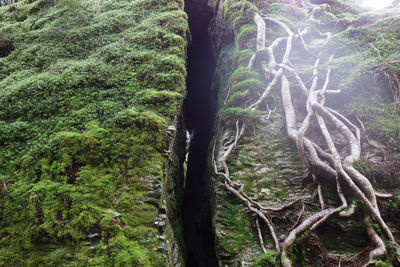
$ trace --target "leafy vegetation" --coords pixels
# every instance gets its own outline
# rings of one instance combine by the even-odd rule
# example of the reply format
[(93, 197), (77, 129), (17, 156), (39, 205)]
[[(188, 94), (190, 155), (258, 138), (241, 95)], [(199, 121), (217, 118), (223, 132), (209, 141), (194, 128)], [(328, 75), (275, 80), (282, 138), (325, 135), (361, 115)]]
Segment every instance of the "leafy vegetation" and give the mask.
[(185, 87), (185, 60), (187, 37), (187, 16), (182, 10), (184, 1), (148, 0), (122, 1), (26, 0), (0, 9), (0, 184), (0, 265), (23, 265), (126, 266), (160, 266), (164, 260), (157, 250), (160, 245), (154, 220), (158, 213), (159, 197), (149, 196), (149, 192), (160, 186), (164, 173), (166, 141), (165, 130), (172, 122), (180, 107)]

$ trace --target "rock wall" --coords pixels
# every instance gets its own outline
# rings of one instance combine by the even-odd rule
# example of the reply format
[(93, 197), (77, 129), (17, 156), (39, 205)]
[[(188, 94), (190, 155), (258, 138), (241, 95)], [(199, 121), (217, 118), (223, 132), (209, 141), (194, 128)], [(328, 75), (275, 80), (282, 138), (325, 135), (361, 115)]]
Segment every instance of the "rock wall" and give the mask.
[[(281, 261), (267, 226), (227, 188), (220, 159), (239, 134), (238, 128), (246, 124), (243, 134), (226, 161), (234, 186), (268, 209), (268, 220), (272, 223), (280, 242), (286, 239), (292, 229), (320, 210), (317, 180), (308, 172), (299, 155), (295, 144), (288, 138), (279, 84), (274, 88), (256, 112), (245, 110), (250, 98), (260, 96), (271, 74), (264, 74), (262, 59), (268, 53), (264, 48), (255, 53), (258, 45), (254, 16), (256, 12), (283, 22), (294, 32), (303, 27), (309, 27), (311, 34), (305, 37), (312, 55), (323, 42), (325, 54), (335, 54), (331, 64), (321, 65), (319, 70), (324, 76), (331, 67), (330, 89), (340, 89), (341, 93), (327, 100), (326, 105), (337, 110), (362, 130), (362, 156), (356, 167), (366, 176), (377, 191), (391, 194), (390, 198), (378, 198), (378, 206), (396, 241), (400, 242), (400, 196), (400, 123), (399, 119), (400, 87), (399, 78), (400, 10), (393, 8), (378, 12), (367, 12), (348, 0), (305, 1), (308, 8), (298, 1), (246, 0), (209, 0), (208, 5), (215, 12), (208, 36), (203, 28), (199, 37), (212, 39), (217, 64), (213, 83), (206, 98), (213, 98), (217, 90), (218, 119), (212, 130), (213, 101), (207, 103), (207, 118), (202, 122), (199, 150), (204, 152), (213, 132), (207, 162), (198, 162), (199, 170), (208, 164), (208, 170), (202, 171), (200, 183), (185, 187), (186, 126), (182, 110), (187, 70), (188, 20), (182, 0), (91, 1), (87, 0), (22, 0), (0, 8), (0, 266), (174, 266), (215, 265), (213, 246), (219, 266), (278, 266)], [(354, 217), (345, 219), (333, 216), (314, 230), (302, 232), (287, 253), (294, 266), (362, 266), (375, 246), (368, 236), (363, 218), (368, 210), (344, 187), (349, 203), (357, 205)], [(297, 39), (293, 49), (291, 61), (307, 84), (313, 79), (312, 58)], [(388, 253), (374, 261), (379, 266), (398, 266), (395, 243), (383, 239)], [(299, 87), (294, 87), (293, 101), (298, 117), (298, 127), (307, 111), (300, 105), (306, 101)], [(338, 203), (334, 183), (328, 183), (321, 190), (327, 207), (336, 207)], [(284, 33), (278, 26), (267, 22), (266, 33), (267, 45)], [(317, 126), (312, 126), (306, 135), (324, 149), (328, 148)], [(341, 155), (348, 153), (346, 142), (336, 130), (332, 135)], [(186, 120), (190, 131), (197, 128), (189, 115)], [(277, 58), (283, 58), (284, 46), (277, 48)], [(381, 234), (382, 230), (376, 222), (371, 229)], [(254, 69), (247, 68), (251, 58), (255, 59)], [(185, 212), (195, 219), (182, 221)], [(326, 32), (331, 32), (332, 36), (325, 45)], [(206, 1), (192, 0), (202, 6)], [(196, 200), (199, 190), (206, 191)], [(188, 69), (193, 73), (203, 69)], [(194, 107), (202, 107), (200, 100)], [(205, 23), (195, 23), (206, 28)]]
[(0, 266), (184, 266), (184, 247), (180, 209), (184, 173), (183, 168), (186, 134), (181, 111), (185, 90), (186, 71), (185, 66), (188, 33), (187, 16), (184, 11), (184, 3), (180, 0), (89, 1), (73, 0), (52, 1), (46, 0), (24, 0), (0, 8), (0, 258)]
[[(280, 242), (284, 241), (292, 228), (320, 209), (316, 186), (299, 156), (295, 144), (288, 139), (279, 83), (271, 92), (258, 114), (250, 114), (234, 108), (236, 103), (245, 103), (248, 91), (265, 89), (265, 78), (255, 72), (247, 71), (248, 64), (256, 49), (256, 28), (253, 18), (255, 12), (283, 21), (296, 33), (302, 26), (309, 14), (296, 1), (209, 1), (217, 9), (214, 23), (210, 29), (218, 56), (216, 81), (219, 85), (219, 113), (214, 140), (215, 151), (210, 153), (210, 172), (214, 172), (211, 160), (216, 160), (218, 171), (223, 173), (223, 166), (218, 161), (226, 152), (230, 144), (234, 142), (238, 127), (234, 122), (239, 119), (246, 124), (246, 130), (227, 161), (231, 179), (243, 185), (243, 191), (253, 200), (270, 209), (268, 217), (273, 224)], [(398, 101), (396, 96), (400, 86), (391, 84), (394, 77), (399, 77), (400, 69), (396, 62), (397, 55), (393, 48), (398, 45), (399, 31), (393, 28), (399, 23), (399, 10), (394, 8), (378, 12), (369, 12), (345, 1), (324, 1), (313, 16), (313, 28), (320, 32), (333, 32), (333, 37), (327, 44), (327, 50), (334, 55), (330, 88), (341, 89), (341, 95), (329, 99), (327, 104), (345, 114), (349, 120), (363, 128), (362, 136), (363, 144), (362, 157), (357, 166), (379, 191), (393, 194), (390, 199), (379, 199), (379, 208), (398, 242), (399, 221), (391, 216), (399, 210), (400, 167), (393, 159), (399, 157), (397, 140), (400, 132)], [(261, 222), (260, 226), (266, 253), (262, 251), (255, 218), (243, 202), (226, 189), (224, 175), (213, 175), (216, 197), (215, 214), (216, 250), (220, 266), (276, 266), (280, 260), (267, 226)], [(313, 231), (304, 233), (293, 246), (290, 252), (291, 262), (297, 266), (361, 266), (368, 261), (368, 253), (373, 247), (364, 228), (362, 206), (351, 219), (332, 218)], [(312, 71), (304, 66), (314, 59), (298, 45), (294, 48), (292, 64), (301, 70), (303, 77), (311, 77)], [(336, 205), (338, 199), (331, 191), (333, 185), (329, 185), (321, 190), (328, 207)], [(272, 24), (267, 22), (267, 46), (276, 38), (285, 34)], [(388, 244), (389, 253), (376, 261), (380, 264), (399, 264), (394, 257), (395, 249)], [(308, 131), (308, 136), (322, 147), (326, 147), (322, 135), (316, 127)], [(333, 136), (342, 154), (346, 153), (345, 140), (335, 132)], [(308, 37), (315, 46), (324, 39), (318, 33)], [(293, 100), (295, 106), (304, 100), (299, 93), (294, 93)], [(382, 67), (389, 64), (394, 73), (391, 79)], [(305, 115), (305, 110), (298, 109), (298, 128)], [(378, 166), (386, 166), (386, 173)], [(382, 121), (384, 113), (387, 119)], [(323, 72), (327, 67), (321, 66)]]

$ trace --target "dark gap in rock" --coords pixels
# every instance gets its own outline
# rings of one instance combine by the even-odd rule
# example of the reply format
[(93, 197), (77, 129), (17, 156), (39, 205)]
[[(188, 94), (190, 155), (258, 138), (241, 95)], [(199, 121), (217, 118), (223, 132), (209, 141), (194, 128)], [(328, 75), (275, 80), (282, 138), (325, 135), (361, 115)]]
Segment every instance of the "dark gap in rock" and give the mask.
[(208, 27), (214, 11), (207, 5), (208, 0), (185, 0), (185, 10), (188, 14), (192, 40), (188, 48), (188, 54), (187, 69), (188, 73), (187, 82), (187, 96), (184, 103), (185, 123), (191, 137), (184, 195), (182, 206), (184, 237), (187, 249), (187, 255), (186, 266), (195, 267), (211, 267), (218, 266), (214, 245), (215, 236), (212, 221), (212, 194), (210, 188), (211, 184), (210, 177), (207, 173), (207, 163), (208, 149), (212, 136), (216, 106), (217, 92), (213, 88), (212, 84), (215, 67), (215, 60), (208, 32)]

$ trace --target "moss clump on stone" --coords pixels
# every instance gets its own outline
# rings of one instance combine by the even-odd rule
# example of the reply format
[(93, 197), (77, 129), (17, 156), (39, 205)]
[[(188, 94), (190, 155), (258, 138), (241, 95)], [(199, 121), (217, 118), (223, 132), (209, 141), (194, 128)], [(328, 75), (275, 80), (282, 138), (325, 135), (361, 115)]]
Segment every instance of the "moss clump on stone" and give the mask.
[(255, 261), (253, 267), (271, 267), (276, 266), (275, 257), (279, 255), (278, 254), (276, 251), (271, 250), (267, 250), (267, 252), (258, 256)]
[(159, 213), (163, 181), (165, 174), (164, 165), (167, 159), (164, 153), (167, 143), (165, 131), (177, 115), (185, 90), (185, 59), (187, 40), (187, 17), (183, 10), (183, 1), (148, 0), (126, 1), (79, 1), (75, 0), (51, 1), (45, 0), (27, 1), (0, 8), (0, 181), (3, 186), (0, 192), (0, 265), (67, 265), (73, 263), (77, 266), (154, 266), (163, 264), (166, 253), (162, 251), (162, 241), (157, 237), (162, 228), (154, 223)]

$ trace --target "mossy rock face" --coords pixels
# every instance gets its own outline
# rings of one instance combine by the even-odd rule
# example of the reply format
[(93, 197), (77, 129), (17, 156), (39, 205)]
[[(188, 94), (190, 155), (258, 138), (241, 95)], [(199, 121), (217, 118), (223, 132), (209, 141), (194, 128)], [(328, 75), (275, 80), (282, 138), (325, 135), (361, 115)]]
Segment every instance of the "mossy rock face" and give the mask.
[[(250, 113), (247, 108), (266, 86), (265, 79), (256, 73), (262, 62), (256, 62), (267, 55), (265, 50), (256, 53), (254, 68), (250, 72), (246, 68), (255, 51), (252, 38), (254, 21), (246, 12), (239, 13), (247, 7), (257, 6), (259, 12), (284, 22), (294, 31), (307, 26), (314, 31), (324, 32), (331, 31), (333, 35), (321, 56), (324, 62), (333, 53), (330, 89), (341, 89), (341, 94), (327, 100), (327, 105), (336, 109), (347, 116), (349, 120), (358, 125), (362, 122), (365, 129), (363, 140), (367, 143), (362, 147), (362, 158), (357, 167), (371, 182), (377, 191), (398, 193), (400, 188), (399, 149), (399, 102), (396, 98), (400, 92), (396, 79), (400, 73), (398, 54), (399, 40), (399, 9), (393, 8), (377, 12), (366, 12), (348, 1), (320, 1), (321, 7), (315, 14), (313, 22), (307, 21), (307, 13), (289, 1), (248, 1), (230, 0), (221, 5), (213, 30), (215, 36), (225, 36), (228, 28), (234, 39), (221, 48), (217, 66), (220, 87), (219, 104), (219, 133), (216, 143), (215, 159), (222, 156), (230, 143), (234, 141), (236, 132), (236, 121), (246, 122), (246, 129), (237, 146), (227, 160), (231, 180), (241, 182), (246, 195), (268, 207), (277, 207), (292, 200), (311, 197), (315, 189), (309, 183), (311, 178), (304, 180), (302, 185), (294, 183), (302, 177), (306, 168), (298, 155), (295, 144), (290, 143), (287, 136), (283, 111), (280, 107), (279, 84), (271, 93), (271, 97), (265, 101), (271, 107), (278, 107), (267, 121), (264, 116), (268, 107), (260, 106), (261, 113)], [(216, 206), (215, 214), (216, 245), (220, 266), (276, 266), (278, 258), (269, 252), (274, 246), (266, 226), (260, 223), (267, 252), (263, 255), (258, 238), (255, 219), (243, 203), (226, 189), (222, 175), (215, 177)], [(364, 230), (363, 210), (361, 207), (350, 220), (330, 219), (318, 230), (303, 235), (290, 251), (292, 262), (305, 266), (325, 266), (330, 259), (337, 264), (341, 258), (344, 264), (354, 267), (353, 257), (371, 245)], [(284, 239), (303, 206), (299, 202), (288, 209), (270, 214), (280, 241)], [(303, 77), (311, 77), (313, 70), (306, 66), (314, 63), (315, 57), (307, 56), (299, 41), (294, 42), (291, 61)], [(380, 209), (384, 218), (395, 232), (399, 227), (398, 218), (392, 214), (400, 211), (397, 197), (390, 200), (379, 200)], [(334, 185), (328, 185), (323, 191), (326, 203), (330, 208), (339, 204)], [(287, 35), (278, 26), (267, 22), (267, 46), (276, 38)], [(317, 126), (311, 127), (306, 134), (319, 145), (326, 146)], [(346, 142), (338, 133), (332, 133), (340, 153), (346, 153)], [(305, 205), (303, 219), (318, 211), (318, 199), (314, 198), (316, 205)], [(291, 88), (294, 105), (301, 100), (300, 89), (296, 85)], [(384, 266), (393, 259), (389, 244), (389, 254), (378, 263)], [(304, 36), (306, 41), (321, 42), (322, 36)], [(305, 111), (295, 107), (298, 121), (304, 118)], [(321, 78), (326, 74), (327, 66), (320, 66)], [(281, 59), (284, 49), (277, 49), (275, 56)], [(217, 38), (214, 42), (221, 45)]]
[[(0, 7), (0, 182), (2, 186), (0, 193), (0, 265), (33, 266), (160, 266), (169, 261), (166, 241), (175, 242), (175, 231), (165, 232), (165, 224), (169, 227), (163, 198), (165, 185), (172, 177), (165, 167), (169, 156), (164, 154), (171, 142), (164, 133), (170, 124), (176, 125), (185, 89), (185, 62), (188, 30), (187, 17), (183, 10), (183, 1), (149, 0), (120, 1), (24, 0), (10, 6)], [(177, 149), (173, 145), (171, 159)]]

